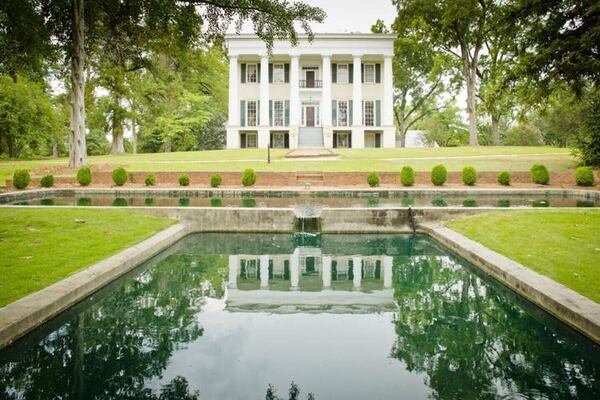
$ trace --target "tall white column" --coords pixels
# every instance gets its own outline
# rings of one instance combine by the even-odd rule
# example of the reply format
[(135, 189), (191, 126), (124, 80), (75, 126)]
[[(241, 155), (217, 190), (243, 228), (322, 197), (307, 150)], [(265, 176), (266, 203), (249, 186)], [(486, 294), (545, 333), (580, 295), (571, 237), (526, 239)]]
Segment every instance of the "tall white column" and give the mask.
[(269, 284), (269, 256), (267, 255), (261, 255), (260, 258), (260, 289), (264, 289), (268, 288)]
[(289, 128), (290, 138), (290, 148), (298, 148), (298, 137), (299, 133), (301, 105), (300, 102), (299, 77), (299, 55), (291, 55), (290, 70), (290, 124)]
[(322, 273), (323, 287), (326, 288), (330, 288), (331, 286), (332, 263), (332, 260), (330, 256), (323, 256), (322, 259)]
[(362, 257), (353, 257), (353, 284), (355, 289), (360, 289), (361, 285), (362, 275), (361, 273), (362, 269)]
[(353, 84), (352, 88), (353, 98), (353, 117), (352, 122), (353, 126), (362, 126), (362, 90), (361, 67), (361, 56), (353, 56)]
[(229, 260), (228, 264), (229, 268), (228, 281), (228, 287), (231, 288), (237, 288), (237, 282), (239, 263), (239, 256), (237, 255), (229, 255)]
[(299, 290), (299, 249), (296, 248), (290, 257), (290, 278), (291, 290)]
[(269, 64), (268, 56), (262, 55), (260, 62), (260, 87), (259, 85), (260, 97), (259, 130), (258, 135), (258, 148), (267, 148), (269, 144), (269, 73), (268, 68)]
[(238, 128), (240, 124), (240, 114), (239, 107), (240, 101), (238, 93), (239, 72), (238, 71), (238, 60), (237, 56), (231, 56), (229, 59), (229, 87), (228, 110), (228, 123), (226, 141), (226, 148), (239, 148), (239, 135)]
[(383, 261), (383, 282), (384, 288), (391, 288), (392, 286), (393, 270), (393, 257), (389, 256), (384, 256)]
[(384, 128), (383, 133), (383, 147), (395, 147), (396, 143), (396, 128), (393, 119), (393, 64), (391, 55), (384, 56), (383, 73), (383, 83), (382, 116), (382, 124)]
[(331, 104), (332, 98), (331, 65), (331, 57), (328, 55), (323, 55), (322, 60), (323, 65), (322, 72), (322, 93), (321, 116), (321, 123), (323, 127), (328, 127), (332, 125)]

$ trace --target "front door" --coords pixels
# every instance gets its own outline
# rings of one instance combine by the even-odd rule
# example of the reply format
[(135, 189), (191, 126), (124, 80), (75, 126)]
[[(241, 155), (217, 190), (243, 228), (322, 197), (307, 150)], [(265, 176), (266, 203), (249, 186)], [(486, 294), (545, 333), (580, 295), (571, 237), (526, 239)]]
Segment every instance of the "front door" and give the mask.
[(306, 87), (309, 88), (314, 88), (315, 86), (315, 71), (309, 70), (308, 70), (304, 73), (306, 73)]
[(315, 106), (306, 106), (305, 112), (306, 114), (306, 126), (309, 127), (314, 127), (315, 125)]

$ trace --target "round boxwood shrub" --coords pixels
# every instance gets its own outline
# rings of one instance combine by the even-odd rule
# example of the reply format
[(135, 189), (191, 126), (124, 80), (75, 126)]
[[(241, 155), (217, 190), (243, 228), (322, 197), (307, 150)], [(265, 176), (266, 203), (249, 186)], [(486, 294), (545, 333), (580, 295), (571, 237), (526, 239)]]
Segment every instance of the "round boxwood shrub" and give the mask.
[(31, 177), (29, 171), (25, 169), (19, 169), (14, 172), (13, 177), (13, 186), (18, 189), (23, 189), (27, 187), (31, 182)]
[(256, 180), (256, 174), (254, 170), (252, 169), (247, 169), (243, 171), (242, 176), (242, 185), (245, 186), (251, 186), (255, 184)]
[(380, 179), (379, 178), (378, 174), (374, 171), (373, 171), (369, 173), (367, 177), (367, 183), (368, 183), (370, 187), (375, 187), (379, 186)]
[(440, 164), (433, 167), (431, 175), (431, 181), (434, 185), (439, 186), (443, 185), (446, 182), (447, 178), (447, 171), (445, 167), (445, 166)]
[(477, 180), (477, 173), (474, 167), (468, 166), (467, 166), (463, 168), (462, 173), (462, 179), (464, 184), (470, 186), (476, 185), (475, 184)]
[(410, 186), (414, 185), (415, 181), (415, 173), (412, 167), (408, 166), (404, 166), (401, 171), (400, 176), (400, 180), (402, 185), (405, 186)]
[(126, 183), (128, 179), (128, 175), (126, 170), (122, 167), (121, 167), (114, 169), (112, 172), (112, 179), (114, 183), (118, 186), (122, 186)]
[(546, 167), (543, 165), (535, 164), (531, 169), (531, 177), (533, 182), (537, 184), (547, 185), (549, 182), (549, 173)]
[(149, 175), (146, 175), (144, 181), (145, 186), (155, 186), (156, 184), (156, 179), (155, 175), (151, 175), (153, 174)]
[(184, 174), (185, 175), (181, 175), (178, 180), (180, 186), (189, 186), (190, 182), (190, 180), (189, 176)]
[(78, 183), (83, 186), (88, 186), (92, 181), (92, 173), (90, 168), (88, 167), (83, 167), (78, 170), (76, 178)]
[(53, 175), (46, 175), (41, 178), (40, 183), (41, 186), (44, 187), (48, 188), (54, 186), (54, 179)]
[(577, 185), (582, 186), (593, 186), (594, 184), (594, 173), (592, 168), (590, 167), (578, 167), (576, 170), (576, 181)]
[(210, 179), (210, 185), (215, 188), (220, 186), (222, 182), (222, 177), (218, 174), (213, 174)]
[(511, 179), (510, 175), (508, 171), (503, 171), (499, 173), (497, 177), (497, 182), (502, 185), (506, 186), (510, 185)]

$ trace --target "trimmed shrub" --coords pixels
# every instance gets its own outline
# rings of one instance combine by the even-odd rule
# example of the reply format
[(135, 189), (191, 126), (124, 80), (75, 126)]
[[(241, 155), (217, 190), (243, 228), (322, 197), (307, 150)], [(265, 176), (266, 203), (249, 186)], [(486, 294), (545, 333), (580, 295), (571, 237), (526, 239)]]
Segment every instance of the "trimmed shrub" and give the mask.
[(54, 186), (54, 179), (53, 175), (46, 175), (41, 178), (40, 183), (41, 186), (44, 187), (48, 188)]
[(531, 169), (531, 177), (533, 182), (537, 184), (547, 185), (549, 182), (549, 173), (546, 167), (543, 165), (535, 164)]
[(78, 170), (76, 178), (78, 183), (83, 186), (88, 186), (92, 181), (92, 173), (90, 168), (88, 167), (83, 167)]
[(370, 187), (375, 187), (379, 186), (380, 179), (379, 178), (378, 174), (374, 171), (373, 171), (369, 173), (367, 177), (367, 183), (368, 183)]
[(155, 186), (156, 184), (156, 179), (155, 175), (146, 175), (144, 181), (145, 186)]
[(253, 198), (242, 198), (241, 202), (241, 206), (243, 207), (250, 208), (256, 207), (256, 200)]
[(122, 167), (121, 167), (114, 169), (112, 172), (112, 179), (114, 183), (118, 186), (122, 186), (127, 182), (128, 178), (128, 174), (126, 170)]
[(180, 186), (189, 186), (190, 182), (190, 180), (189, 176), (184, 174), (185, 175), (181, 175), (178, 180)]
[(179, 205), (184, 207), (189, 206), (190, 202), (190, 199), (186, 197), (183, 197), (179, 198)]
[(581, 166), (583, 167), (578, 167), (576, 170), (576, 181), (577, 185), (582, 186), (593, 186), (594, 184), (594, 173), (592, 168), (590, 167), (585, 167)]
[(212, 198), (211, 197), (210, 202), (211, 207), (222, 207), (222, 199), (220, 198)]
[(128, 201), (124, 198), (118, 197), (113, 200), (112, 206), (117, 207), (124, 207), (128, 206)]
[(497, 182), (502, 185), (506, 186), (510, 185), (511, 180), (510, 173), (507, 171), (503, 171), (499, 173), (497, 177)]
[(247, 169), (243, 171), (241, 181), (243, 186), (251, 186), (255, 184), (256, 180), (256, 174), (254, 170), (252, 169)]
[(445, 166), (440, 164), (433, 167), (431, 175), (431, 181), (434, 185), (439, 186), (443, 185), (447, 180), (447, 170), (446, 170)]
[(215, 188), (220, 186), (222, 182), (222, 177), (218, 174), (213, 174), (210, 179), (210, 185)]
[(19, 169), (14, 172), (13, 177), (13, 186), (18, 189), (23, 189), (27, 187), (31, 182), (31, 177), (29, 171), (25, 169)]
[(464, 184), (470, 186), (476, 185), (475, 184), (477, 180), (477, 173), (474, 167), (468, 166), (463, 168), (462, 173), (462, 179)]
[(402, 185), (405, 186), (413, 186), (415, 182), (415, 173), (412, 167), (408, 166), (404, 166), (401, 171), (400, 176), (400, 180)]

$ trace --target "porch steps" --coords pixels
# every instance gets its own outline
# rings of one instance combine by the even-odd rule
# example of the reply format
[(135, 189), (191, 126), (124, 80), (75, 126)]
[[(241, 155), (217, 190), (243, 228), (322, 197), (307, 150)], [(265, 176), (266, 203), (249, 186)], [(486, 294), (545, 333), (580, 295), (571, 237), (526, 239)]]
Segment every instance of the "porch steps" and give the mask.
[(324, 182), (324, 176), (322, 172), (296, 172), (296, 184), (300, 186), (304, 186), (308, 184), (313, 185), (322, 186)]

